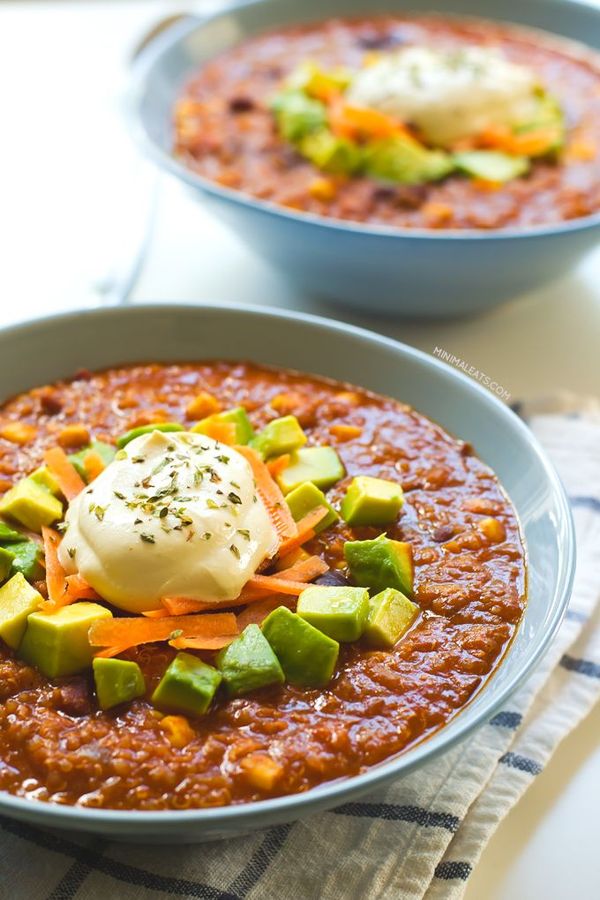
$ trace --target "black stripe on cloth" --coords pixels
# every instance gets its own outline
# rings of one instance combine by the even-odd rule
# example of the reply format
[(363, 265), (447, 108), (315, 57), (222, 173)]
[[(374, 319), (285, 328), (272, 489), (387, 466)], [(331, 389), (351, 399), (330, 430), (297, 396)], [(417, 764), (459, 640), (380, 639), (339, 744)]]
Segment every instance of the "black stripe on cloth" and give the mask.
[(440, 827), (454, 833), (458, 828), (460, 821), (458, 817), (448, 813), (433, 812), (417, 806), (404, 806), (382, 803), (368, 803), (355, 802), (342, 805), (332, 810), (334, 814), (356, 817), (382, 819), (388, 821), (400, 821), (418, 824), (423, 827)]
[(590, 660), (575, 658), (568, 655), (563, 655), (560, 662), (561, 666), (566, 669), (588, 677), (600, 679), (600, 664), (594, 662)]
[(572, 507), (584, 507), (600, 513), (600, 499), (593, 496), (587, 496), (572, 496), (568, 498)]
[(97, 856), (93, 849), (86, 848), (49, 832), (0, 816), (0, 827), (7, 832), (46, 850), (64, 855), (85, 865), (91, 870), (99, 872), (121, 882), (142, 887), (148, 890), (179, 896), (197, 898), (201, 900), (241, 900), (229, 892), (223, 891), (201, 882), (165, 876), (113, 860), (107, 857)]
[(512, 752), (508, 752), (501, 757), (498, 762), (507, 766), (527, 773), (532, 775), (536, 775), (540, 774), (543, 768), (541, 764), (529, 757), (523, 756)]
[(511, 729), (516, 729), (520, 724), (522, 720), (522, 716), (520, 713), (506, 710), (503, 710), (496, 714), (489, 722), (489, 725)]
[(565, 618), (568, 620), (578, 622), (583, 622), (587, 621), (588, 617), (586, 613), (581, 612), (574, 609), (568, 609), (565, 614)]
[(229, 892), (234, 895), (245, 898), (251, 890), (265, 873), (285, 842), (292, 828), (292, 824), (287, 824), (269, 829), (266, 833), (261, 843), (241, 872), (229, 886)]
[(60, 880), (56, 886), (47, 897), (46, 900), (73, 900), (81, 886), (92, 871), (88, 865), (82, 861), (76, 860), (68, 869), (64, 876)]
[(435, 870), (434, 877), (445, 880), (467, 880), (472, 872), (472, 868), (471, 864), (465, 861), (448, 861), (439, 863)]

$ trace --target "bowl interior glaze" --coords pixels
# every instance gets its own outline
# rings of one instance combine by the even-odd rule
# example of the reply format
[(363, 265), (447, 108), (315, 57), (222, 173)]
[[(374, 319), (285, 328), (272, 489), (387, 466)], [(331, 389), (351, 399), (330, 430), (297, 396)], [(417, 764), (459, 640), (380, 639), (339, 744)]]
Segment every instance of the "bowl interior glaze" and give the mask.
[(0, 794), (0, 812), (32, 822), (105, 834), (126, 839), (172, 841), (191, 841), (222, 837), (295, 819), (312, 811), (336, 805), (409, 771), (454, 744), (495, 713), (536, 664), (558, 626), (569, 599), (574, 569), (575, 549), (572, 521), (566, 496), (556, 473), (524, 424), (503, 404), (476, 383), (425, 354), (381, 336), (343, 324), (298, 313), (272, 312), (257, 307), (150, 305), (97, 310), (53, 317), (0, 330), (0, 357), (3, 361), (2, 398), (70, 375), (79, 368), (97, 369), (126, 362), (195, 360), (219, 358), (247, 359), (348, 381), (407, 402), (461, 438), (472, 442), (478, 455), (495, 470), (517, 510), (525, 537), (529, 563), (529, 601), (521, 626), (500, 669), (464, 711), (430, 739), (356, 777), (328, 784), (304, 794), (230, 808), (177, 812), (145, 813), (55, 807)]

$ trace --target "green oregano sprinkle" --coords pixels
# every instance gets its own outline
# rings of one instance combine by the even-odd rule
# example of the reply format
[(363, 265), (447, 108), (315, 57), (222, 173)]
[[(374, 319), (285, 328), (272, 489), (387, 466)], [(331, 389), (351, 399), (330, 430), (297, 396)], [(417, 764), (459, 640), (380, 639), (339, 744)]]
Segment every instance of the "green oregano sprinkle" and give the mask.
[(155, 542), (155, 536), (149, 533), (140, 533), (140, 537), (142, 541), (147, 543), (154, 544)]

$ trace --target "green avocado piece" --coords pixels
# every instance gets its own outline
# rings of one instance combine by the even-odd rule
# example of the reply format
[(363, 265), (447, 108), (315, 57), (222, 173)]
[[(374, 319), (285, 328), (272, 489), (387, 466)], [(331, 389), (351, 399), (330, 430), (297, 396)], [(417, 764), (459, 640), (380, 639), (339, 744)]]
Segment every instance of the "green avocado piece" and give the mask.
[(287, 494), (305, 482), (311, 482), (322, 490), (326, 490), (345, 476), (345, 470), (341, 461), (335, 450), (328, 446), (302, 448), (293, 452), (290, 456), (290, 463), (276, 478), (283, 493)]
[(301, 154), (318, 168), (326, 172), (334, 174), (354, 174), (361, 168), (363, 161), (363, 152), (360, 146), (345, 138), (338, 137), (325, 127), (304, 137), (299, 144), (298, 148)]
[(192, 654), (179, 652), (167, 669), (152, 696), (152, 702), (158, 709), (194, 715), (202, 715), (207, 711), (222, 679), (221, 673)]
[(143, 434), (152, 433), (153, 431), (168, 432), (177, 432), (185, 430), (183, 426), (177, 423), (155, 423), (149, 425), (141, 426), (131, 429), (116, 439), (117, 447), (121, 449), (126, 446), (129, 442)]
[(16, 520), (32, 531), (40, 532), (42, 526), (47, 526), (62, 518), (63, 512), (63, 504), (47, 490), (30, 478), (23, 478), (6, 493), (0, 502), (0, 515), (5, 515)]
[(524, 174), (529, 170), (530, 164), (526, 157), (510, 155), (499, 151), (485, 150), (474, 150), (455, 153), (453, 157), (457, 169), (473, 177), (493, 182), (501, 183), (512, 180)]
[(317, 94), (324, 89), (343, 91), (348, 87), (351, 82), (353, 75), (351, 70), (342, 66), (338, 66), (332, 69), (324, 69), (312, 61), (305, 61), (295, 68), (286, 80), (287, 87), (300, 90), (310, 95)]
[(241, 406), (236, 408), (211, 415), (201, 420), (189, 430), (196, 433), (206, 433), (206, 429), (214, 422), (223, 422), (235, 424), (236, 432), (235, 440), (237, 444), (244, 445), (248, 444), (254, 436), (254, 429), (249, 419), (245, 409)]
[(317, 687), (326, 685), (333, 675), (339, 651), (339, 643), (324, 634), (299, 616), (285, 607), (278, 607), (269, 614), (262, 624), (262, 632), (278, 658), (286, 678), (290, 683), (301, 686)]
[(513, 130), (517, 134), (522, 134), (543, 129), (548, 135), (548, 143), (531, 156), (545, 156), (561, 149), (565, 143), (566, 131), (564, 114), (558, 101), (552, 96), (541, 90), (538, 96), (536, 109), (530, 120), (522, 122)]
[[(85, 458), (89, 452), (96, 452), (101, 458), (105, 465), (109, 465), (114, 459), (116, 452), (115, 447), (105, 442), (94, 440), (89, 446), (84, 448), (76, 453), (69, 455), (69, 459), (83, 479), (87, 481), (87, 475), (85, 467)], [(174, 431), (179, 429), (170, 429)]]
[(409, 596), (413, 593), (413, 573), (412, 548), (409, 543), (392, 540), (381, 534), (377, 539), (370, 540), (346, 542), (344, 546), (344, 554), (352, 576), (358, 585), (369, 588), (376, 593), (391, 587)]
[(106, 710), (122, 703), (128, 702), (143, 695), (145, 691), (145, 681), (138, 663), (114, 658), (94, 658), (93, 663), (93, 669), (97, 699), (101, 709)]
[(23, 534), (13, 529), (4, 522), (0, 521), (0, 545), (8, 544), (23, 541), (24, 537)]
[(38, 609), (39, 604), (44, 598), (29, 584), (21, 573), (17, 573), (0, 588), (0, 637), (7, 645), (16, 650), (21, 643), (27, 624), (27, 617)]
[(370, 599), (368, 615), (364, 636), (365, 640), (370, 646), (378, 648), (392, 648), (408, 629), (414, 620), (418, 612), (418, 607), (401, 592), (392, 588), (387, 588)]
[(395, 521), (404, 501), (402, 488), (399, 484), (386, 480), (369, 476), (356, 476), (351, 482), (342, 501), (341, 512), (343, 518), (350, 526), (372, 526), (389, 524)]
[(327, 122), (327, 112), (324, 104), (320, 101), (310, 97), (301, 90), (290, 88), (280, 92), (272, 99), (271, 108), (275, 117), (278, 129), (281, 135), (285, 140), (293, 143), (300, 140), (313, 131), (323, 128)]
[(93, 602), (81, 601), (62, 608), (53, 613), (33, 612), (28, 616), (26, 631), (17, 653), (24, 661), (36, 667), (50, 678), (73, 674), (84, 670), (92, 665), (94, 651), (88, 640), (88, 632), (91, 625), (99, 619), (112, 617), (112, 613), (104, 607)]
[(235, 697), (272, 684), (282, 684), (285, 680), (282, 668), (270, 645), (257, 624), (249, 624), (233, 642), (219, 652), (216, 658), (216, 664), (222, 675), (224, 684), (229, 695)]
[(293, 518), (296, 523), (313, 510), (321, 506), (328, 508), (328, 513), (315, 528), (315, 532), (318, 533), (337, 521), (339, 517), (335, 509), (329, 502), (323, 492), (311, 482), (304, 482), (287, 494), (285, 499)]
[(441, 179), (448, 175), (455, 168), (453, 159), (446, 153), (440, 150), (430, 150), (414, 141), (398, 136), (376, 141), (366, 145), (363, 151), (365, 170), (369, 176), (386, 181), (412, 185), (424, 183)]
[(339, 642), (356, 641), (362, 634), (366, 624), (369, 605), (369, 595), (367, 589), (360, 587), (311, 585), (300, 594), (297, 606), (297, 614), (320, 631)]
[(250, 442), (250, 446), (256, 450), (266, 459), (288, 453), (300, 448), (307, 442), (307, 437), (295, 416), (290, 415), (270, 421)]
[(43, 555), (42, 550), (39, 544), (32, 540), (26, 539), (10, 545), (10, 549), (14, 556), (12, 563), (12, 569), (13, 573), (21, 573), (29, 582), (40, 580), (44, 578), (45, 572), (42, 562)]
[(61, 494), (60, 488), (57, 481), (46, 466), (41, 466), (28, 476), (35, 482), (55, 496), (59, 497)]
[(4, 582), (9, 576), (15, 556), (10, 550), (0, 547), (0, 584)]

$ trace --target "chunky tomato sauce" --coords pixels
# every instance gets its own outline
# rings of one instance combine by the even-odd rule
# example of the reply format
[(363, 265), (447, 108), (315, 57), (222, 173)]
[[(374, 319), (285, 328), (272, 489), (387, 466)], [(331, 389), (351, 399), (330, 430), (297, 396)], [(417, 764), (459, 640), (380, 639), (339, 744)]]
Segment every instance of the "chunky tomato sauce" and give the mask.
[[(296, 414), (312, 443), (331, 444), (341, 456), (348, 475), (327, 494), (336, 505), (352, 475), (369, 474), (401, 482), (407, 498), (397, 525), (388, 530), (389, 536), (413, 543), (415, 567), (415, 600), (422, 612), (413, 627), (391, 651), (372, 651), (358, 643), (343, 645), (335, 676), (325, 689), (273, 687), (230, 701), (222, 697), (204, 718), (190, 720), (183, 732), (168, 730), (146, 697), (111, 712), (97, 711), (91, 673), (50, 681), (22, 662), (4, 644), (0, 648), (0, 788), (17, 795), (57, 803), (109, 808), (155, 810), (218, 806), (304, 791), (329, 780), (355, 774), (397, 753), (440, 728), (467, 704), (497, 666), (520, 620), (525, 601), (525, 557), (516, 515), (492, 471), (474, 455), (471, 447), (403, 404), (346, 385), (247, 363), (209, 363), (123, 367), (96, 374), (82, 373), (71, 381), (33, 390), (6, 403), (0, 416), (0, 450), (0, 466), (3, 490), (39, 464), (45, 447), (92, 437), (110, 441), (131, 427), (156, 421), (186, 421), (188, 403), (201, 391), (210, 391), (226, 407), (245, 405), (256, 427), (279, 415)], [(375, 537), (381, 529), (365, 527), (353, 529), (340, 522), (313, 540), (310, 550), (325, 557), (338, 579), (347, 577), (342, 548), (346, 539)], [(149, 696), (175, 651), (155, 643), (126, 654), (142, 666)]]
[[(579, 53), (553, 37), (489, 21), (415, 17), (383, 16), (359, 19), (340, 19), (273, 31), (244, 42), (206, 64), (188, 83), (182, 96), (193, 104), (193, 119), (177, 135), (174, 152), (187, 166), (220, 184), (289, 208), (347, 220), (412, 228), (472, 228), (491, 229), (544, 224), (586, 216), (600, 209), (600, 63), (582, 46)], [(547, 91), (557, 98), (564, 110), (568, 132), (567, 145), (558, 160), (534, 160), (530, 174), (498, 186), (453, 174), (443, 181), (415, 186), (383, 184), (366, 177), (337, 178), (326, 196), (310, 187), (322, 173), (278, 136), (268, 102), (295, 66), (310, 59), (328, 69), (340, 64), (358, 68), (366, 53), (390, 50), (412, 44), (437, 47), (477, 45), (497, 47), (511, 60), (534, 69)]]

